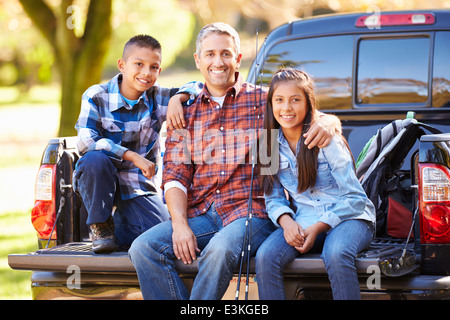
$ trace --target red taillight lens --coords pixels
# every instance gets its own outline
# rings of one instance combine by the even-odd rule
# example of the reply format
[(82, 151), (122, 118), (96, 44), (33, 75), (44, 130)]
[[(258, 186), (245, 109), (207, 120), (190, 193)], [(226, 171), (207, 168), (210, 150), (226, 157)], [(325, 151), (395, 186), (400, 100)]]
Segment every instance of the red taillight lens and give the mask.
[(450, 170), (442, 165), (428, 164), (419, 164), (419, 200), (420, 210), (421, 232), (421, 243), (450, 243)]
[[(55, 193), (56, 171), (56, 165), (42, 165), (37, 176), (35, 188), (35, 203), (31, 213), (32, 224), (37, 232), (40, 239), (48, 239), (49, 237), (55, 221), (55, 211), (56, 207), (55, 202)], [(55, 230), (52, 235), (52, 239), (57, 239)]]

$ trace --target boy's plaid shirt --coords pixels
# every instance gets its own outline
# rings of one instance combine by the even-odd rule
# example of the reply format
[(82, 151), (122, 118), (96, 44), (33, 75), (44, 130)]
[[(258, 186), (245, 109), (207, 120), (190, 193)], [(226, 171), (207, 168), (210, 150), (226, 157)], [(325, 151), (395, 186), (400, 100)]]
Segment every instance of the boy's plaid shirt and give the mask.
[[(77, 146), (81, 155), (93, 150), (100, 150), (106, 153), (112, 160), (118, 170), (118, 178), (122, 199), (127, 200), (137, 196), (156, 193), (155, 179), (148, 180), (132, 162), (122, 160), (123, 155), (127, 150), (131, 150), (143, 156), (158, 165), (160, 161), (160, 149), (159, 132), (163, 123), (166, 119), (167, 108), (170, 97), (177, 92), (187, 92), (194, 96), (198, 95), (203, 86), (201, 83), (193, 82), (183, 86), (180, 90), (174, 89), (162, 88), (155, 86), (141, 95), (137, 104), (131, 107), (123, 100), (119, 90), (119, 84), (122, 80), (122, 75), (118, 74), (107, 83), (92, 86), (83, 94), (80, 114), (76, 126), (78, 133)], [(192, 103), (192, 97), (188, 104)]]
[[(222, 107), (212, 100), (205, 87), (194, 104), (185, 109), (185, 117), (187, 124), (186, 130), (168, 131), (164, 161), (163, 185), (171, 181), (178, 181), (187, 189), (188, 201), (188, 217), (194, 217), (205, 213), (213, 202), (217, 211), (222, 218), (224, 226), (240, 217), (246, 217), (248, 210), (248, 201), (250, 194), (252, 163), (249, 159), (251, 140), (255, 131), (250, 129), (262, 129), (264, 106), (266, 99), (266, 90), (256, 89), (254, 85), (243, 82), (242, 77), (236, 72), (236, 84), (228, 90)], [(256, 170), (253, 187), (252, 215), (261, 218), (267, 218), (263, 196), (262, 181)], [(258, 108), (254, 107), (260, 98), (262, 105)], [(241, 139), (244, 135), (249, 138)]]

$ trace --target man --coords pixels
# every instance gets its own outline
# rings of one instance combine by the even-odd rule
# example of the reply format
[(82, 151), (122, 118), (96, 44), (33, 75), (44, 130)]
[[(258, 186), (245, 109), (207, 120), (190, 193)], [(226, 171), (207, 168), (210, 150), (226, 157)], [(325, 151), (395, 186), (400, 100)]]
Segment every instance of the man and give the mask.
[[(229, 24), (215, 23), (205, 26), (200, 32), (197, 39), (197, 49), (194, 55), (196, 65), (204, 77), (205, 86), (194, 104), (184, 109), (186, 126), (184, 130), (168, 131), (164, 161), (163, 184), (171, 221), (161, 223), (137, 238), (130, 249), (129, 254), (137, 272), (144, 299), (221, 299), (238, 265), (245, 233), (251, 185), (252, 166), (250, 152), (251, 141), (244, 139), (229, 144), (233, 148), (227, 148), (230, 137), (236, 138), (236, 134), (263, 127), (263, 108), (256, 108), (254, 101), (262, 95), (265, 102), (266, 92), (244, 81), (237, 71), (241, 65), (240, 41), (237, 33)], [(254, 255), (259, 246), (274, 229), (266, 214), (260, 177), (256, 177), (253, 183), (251, 237), (251, 255)], [(187, 265), (198, 258), (198, 273), (193, 285), (190, 296), (175, 268), (174, 259), (182, 260)], [(326, 142), (333, 135), (334, 126), (330, 133), (319, 126), (314, 128), (319, 132), (319, 143)]]

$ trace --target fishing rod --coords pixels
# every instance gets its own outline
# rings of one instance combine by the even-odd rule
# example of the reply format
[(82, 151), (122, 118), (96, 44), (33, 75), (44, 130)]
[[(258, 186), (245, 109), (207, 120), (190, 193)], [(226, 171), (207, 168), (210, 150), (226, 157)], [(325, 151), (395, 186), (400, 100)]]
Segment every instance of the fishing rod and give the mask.
[[(251, 157), (252, 161), (251, 182), (247, 215), (245, 227), (245, 232), (243, 242), (241, 249), (240, 264), (236, 291), (235, 300), (239, 300), (241, 277), (242, 275), (243, 263), (245, 255), (245, 250), (247, 250), (246, 275), (245, 300), (248, 300), (249, 286), (250, 263), (251, 253), (251, 240), (252, 220), (253, 216), (252, 212), (253, 188), (254, 179), (257, 155), (257, 131), (258, 129), (256, 124), (257, 114), (257, 110), (260, 108), (262, 99), (262, 74), (261, 77), (261, 82), (259, 100), (259, 104), (258, 101), (257, 94), (255, 94), (254, 118), (253, 119), (254, 138), (251, 147), (252, 153)], [(255, 74), (254, 82), (256, 91), (258, 79), (257, 80), (258, 69), (260, 65), (258, 61), (258, 48), (259, 32), (260, 28), (257, 28), (256, 33), (256, 43)]]

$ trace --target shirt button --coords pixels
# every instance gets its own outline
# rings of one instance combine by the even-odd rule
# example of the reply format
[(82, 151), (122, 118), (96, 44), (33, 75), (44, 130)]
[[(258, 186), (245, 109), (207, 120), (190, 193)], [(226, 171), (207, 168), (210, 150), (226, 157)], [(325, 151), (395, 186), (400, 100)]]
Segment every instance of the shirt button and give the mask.
[(220, 130), (223, 131), (225, 129), (222, 127), (220, 127)]
[(225, 153), (227, 151), (224, 149), (223, 148), (222, 153)]
[(219, 194), (220, 192), (220, 190), (216, 190), (216, 193)]
[(222, 170), (221, 175), (225, 175), (225, 172), (223, 171)]

